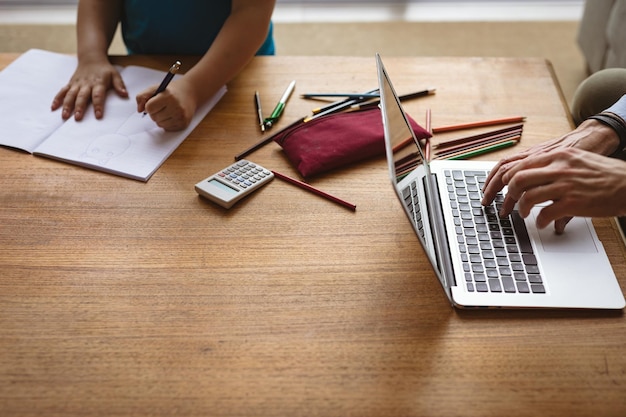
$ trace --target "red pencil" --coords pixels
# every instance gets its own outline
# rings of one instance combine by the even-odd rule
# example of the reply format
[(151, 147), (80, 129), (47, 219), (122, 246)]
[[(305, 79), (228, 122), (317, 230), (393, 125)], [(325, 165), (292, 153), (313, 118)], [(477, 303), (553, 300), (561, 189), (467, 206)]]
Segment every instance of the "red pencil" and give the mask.
[(357, 206), (333, 196), (318, 189), (313, 187), (308, 184), (298, 180), (279, 173), (275, 171), (271, 172), (278, 178), (292, 184), (302, 188), (313, 193), (323, 197), (327, 199), (350, 209), (355, 212)]
[(519, 136), (522, 134), (522, 128), (517, 129), (505, 132), (500, 131), (487, 135), (481, 135), (470, 140), (465, 141), (452, 146), (447, 146), (442, 148), (438, 148), (434, 155), (440, 156), (460, 151), (499, 140)]
[(502, 139), (479, 145), (475, 146), (474, 147), (456, 152), (447, 153), (443, 155), (437, 155), (436, 158), (439, 159), (464, 159), (484, 153), (501, 149), (502, 147), (511, 146), (517, 144), (521, 139), (520, 135), (514, 137)]
[(450, 140), (433, 145), (435, 149), (446, 149), (455, 147), (461, 145), (470, 143), (477, 140), (494, 137), (500, 135), (505, 135), (509, 133), (521, 132), (523, 129), (523, 125), (519, 124), (501, 129), (485, 132), (478, 134), (473, 135)]
[(520, 123), (525, 121), (525, 117), (511, 117), (507, 118), (490, 120), (476, 122), (472, 122), (463, 124), (447, 126), (433, 128), (433, 133), (439, 133), (472, 128), (479, 127), (490, 126), (502, 124), (513, 123)]

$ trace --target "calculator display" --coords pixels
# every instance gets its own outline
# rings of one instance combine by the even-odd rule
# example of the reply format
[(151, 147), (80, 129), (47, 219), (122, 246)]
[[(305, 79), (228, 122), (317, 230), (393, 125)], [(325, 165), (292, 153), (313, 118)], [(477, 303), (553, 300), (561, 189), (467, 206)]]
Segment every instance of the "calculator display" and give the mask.
[(220, 181), (215, 179), (212, 179), (208, 181), (208, 183), (214, 185), (219, 188), (228, 192), (233, 193), (237, 193), (240, 191), (230, 186), (225, 184)]

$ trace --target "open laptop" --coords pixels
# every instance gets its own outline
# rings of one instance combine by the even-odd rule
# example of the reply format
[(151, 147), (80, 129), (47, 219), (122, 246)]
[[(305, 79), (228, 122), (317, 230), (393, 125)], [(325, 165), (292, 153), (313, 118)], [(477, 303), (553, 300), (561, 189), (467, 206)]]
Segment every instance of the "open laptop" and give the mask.
[[(504, 198), (500, 195), (491, 207), (483, 207), (481, 203), (483, 182), (495, 162), (438, 160), (426, 162), (421, 144), (416, 138), (381, 59), (376, 54), (386, 152), (393, 187), (427, 255), (446, 294), (453, 306), (464, 308), (479, 307), (519, 307), (621, 309), (625, 307), (625, 300), (603, 247), (596, 234), (590, 219), (574, 218), (569, 223), (564, 234), (556, 235), (551, 227), (540, 230), (535, 226), (535, 218), (540, 207), (535, 207), (527, 219), (522, 219), (516, 211), (506, 219), (498, 216), (498, 206)], [(409, 146), (400, 146), (412, 137)]]

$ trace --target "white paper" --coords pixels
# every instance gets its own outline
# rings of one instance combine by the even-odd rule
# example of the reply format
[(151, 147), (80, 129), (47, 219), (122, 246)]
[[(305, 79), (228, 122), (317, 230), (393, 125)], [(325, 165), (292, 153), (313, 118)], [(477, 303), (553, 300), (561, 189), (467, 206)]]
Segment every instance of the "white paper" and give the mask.
[[(225, 86), (210, 100), (197, 110), (189, 126), (183, 131), (167, 132), (157, 126), (149, 117), (137, 112), (134, 97), (147, 86), (160, 83), (166, 72), (135, 66), (122, 68), (121, 73), (130, 96), (124, 100), (111, 90), (106, 101), (103, 119), (97, 120), (92, 111), (87, 111), (82, 121), (77, 122), (72, 118), (63, 123), (60, 112), (50, 112), (50, 102), (63, 84), (57, 80), (68, 80), (76, 65), (75, 58), (45, 51), (31, 50), (23, 55), (8, 68), (0, 73), (0, 85), (3, 97), (0, 101), (0, 108), (7, 136), (0, 137), (0, 144), (20, 148), (36, 154), (139, 180), (146, 181), (185, 139), (221, 98), (227, 92)], [(9, 98), (4, 95), (4, 86), (10, 84), (16, 85), (10, 91)], [(54, 69), (54, 77), (47, 71), (38, 70), (44, 67)], [(18, 106), (10, 105), (17, 100)]]

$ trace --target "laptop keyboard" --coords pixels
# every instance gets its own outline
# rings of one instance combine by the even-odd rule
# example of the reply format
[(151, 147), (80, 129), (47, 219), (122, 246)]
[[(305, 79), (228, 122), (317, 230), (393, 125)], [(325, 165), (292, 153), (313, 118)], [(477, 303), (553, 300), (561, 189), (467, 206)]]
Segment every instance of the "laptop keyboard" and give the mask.
[[(481, 205), (483, 187), (488, 171), (469, 171), (453, 170), (445, 172), (447, 189), (453, 214), (456, 242), (450, 242), (451, 245), (456, 244), (461, 254), (464, 275), (463, 280), (468, 292), (476, 292), (545, 294), (546, 290), (542, 279), (523, 218), (515, 211), (506, 218), (500, 218), (498, 213), (504, 198), (500, 192), (491, 207)], [(403, 190), (404, 202), (412, 213), (419, 232), (424, 239), (423, 221), (418, 202), (417, 185), (413, 183)]]
[(421, 207), (419, 203), (417, 184), (414, 180), (403, 190), (403, 196), (404, 202), (409, 211), (412, 215), (412, 219), (417, 228), (418, 232), (423, 240), (425, 239), (424, 226), (422, 218)]
[(501, 192), (490, 206), (482, 206), (481, 201), (482, 195), (481, 191), (488, 173), (484, 171), (469, 171), (454, 170), (445, 172), (447, 189), (451, 202), (458, 247), (462, 258), (465, 283), (468, 291), (508, 293), (545, 293), (545, 289), (524, 221), (517, 211), (503, 219), (498, 214), (504, 198)]

